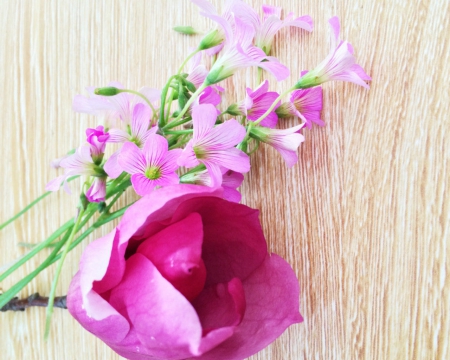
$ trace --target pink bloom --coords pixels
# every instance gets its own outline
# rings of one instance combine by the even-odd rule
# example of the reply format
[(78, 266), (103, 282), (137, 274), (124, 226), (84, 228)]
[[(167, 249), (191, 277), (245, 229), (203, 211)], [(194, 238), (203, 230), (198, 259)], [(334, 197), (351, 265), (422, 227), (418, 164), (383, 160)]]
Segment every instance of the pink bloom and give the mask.
[[(143, 104), (147, 107), (147, 103), (139, 96), (128, 93), (120, 93), (114, 96), (107, 96), (109, 97), (94, 94), (95, 87), (87, 87), (86, 90), (90, 93), (88, 97), (80, 95), (75, 95), (73, 102), (73, 110), (77, 112), (85, 113), (99, 116), (103, 116), (109, 119), (114, 119), (119, 118), (127, 124), (129, 124), (136, 104)], [(141, 93), (151, 102), (157, 101), (160, 97), (160, 90), (144, 87), (138, 91)], [(123, 89), (123, 85), (118, 82), (112, 82), (107, 85), (118, 88)]]
[(165, 186), (179, 183), (179, 176), (174, 172), (178, 169), (177, 160), (181, 153), (181, 149), (175, 149), (168, 152), (168, 143), (166, 139), (159, 135), (153, 134), (146, 139), (142, 152), (136, 144), (129, 142), (125, 143), (117, 159), (118, 163), (122, 169), (132, 175), (131, 180), (133, 187), (138, 195), (143, 196), (151, 192), (157, 186)]
[[(61, 160), (59, 166), (65, 169), (65, 173), (64, 174), (49, 182), (46, 186), (46, 191), (57, 191), (63, 183), (66, 192), (70, 194), (71, 192), (67, 184), (67, 179), (76, 175), (83, 175), (99, 177), (103, 180), (107, 177), (102, 168), (95, 164), (91, 156), (91, 150), (89, 145), (83, 145), (77, 149), (75, 153)], [(105, 193), (106, 183), (107, 182), (98, 180), (93, 182), (88, 192), (92, 200), (97, 202), (105, 200), (100, 195)]]
[(252, 128), (250, 136), (258, 140), (273, 146), (283, 157), (289, 167), (293, 166), (298, 162), (297, 150), (299, 146), (304, 140), (304, 136), (297, 132), (305, 125), (303, 124), (291, 128), (282, 130), (259, 127)]
[[(152, 128), (150, 126), (150, 120), (151, 112), (150, 108), (142, 104), (138, 104), (134, 106), (130, 127), (129, 128), (129, 133), (121, 129), (113, 129), (109, 130), (109, 137), (107, 142), (116, 143), (132, 142), (140, 148), (142, 147), (150, 135), (155, 134), (157, 130), (156, 126)], [(107, 161), (104, 168), (107, 174), (112, 178), (116, 178), (121, 174), (123, 170), (117, 162), (117, 157), (121, 151), (119, 150), (112, 154)]]
[(92, 184), (85, 194), (88, 201), (91, 202), (101, 202), (105, 200), (106, 194), (106, 179), (105, 177), (99, 178), (101, 177), (96, 177), (93, 182)]
[(178, 160), (178, 164), (189, 168), (197, 166), (201, 163), (205, 165), (212, 179), (212, 186), (219, 186), (222, 178), (221, 167), (242, 173), (249, 171), (250, 167), (249, 157), (243, 152), (234, 147), (244, 139), (246, 133), (245, 128), (234, 119), (229, 120), (219, 126), (214, 126), (217, 118), (217, 113), (215, 107), (209, 104), (195, 106), (192, 111), (193, 125), (193, 138), (189, 141)]
[(99, 164), (101, 163), (105, 151), (106, 143), (109, 137), (109, 134), (104, 132), (104, 126), (99, 126), (95, 129), (89, 127), (86, 131), (87, 142), (89, 143), (91, 151), (91, 156), (94, 161), (94, 163)]
[(294, 19), (293, 13), (289, 13), (287, 17), (283, 20), (281, 20), (281, 8), (279, 7), (264, 5), (262, 7), (264, 15), (263, 19), (261, 19), (252, 7), (241, 1), (236, 1), (232, 9), (235, 12), (236, 16), (241, 18), (245, 21), (251, 23), (256, 31), (255, 36), (255, 45), (269, 55), (274, 38), (277, 32), (283, 28), (292, 26), (300, 28), (308, 31), (312, 31), (313, 24), (310, 16), (303, 16)]
[(284, 109), (279, 109), (283, 116), (287, 117), (290, 115), (297, 116), (304, 121), (306, 127), (311, 128), (313, 122), (320, 126), (324, 126), (325, 124), (321, 118), (322, 102), (323, 97), (322, 94), (322, 88), (319, 86), (313, 88), (296, 90), (291, 93), (290, 102), (280, 105)]
[[(203, 104), (210, 104), (214, 106), (215, 107), (221, 103), (221, 96), (219, 92), (220, 91), (215, 89), (217, 88), (221, 88), (217, 86), (209, 86), (205, 88), (205, 89), (198, 97), (193, 104), (192, 103), (191, 109), (196, 106)], [(218, 115), (220, 114), (220, 110), (216, 109)]]
[[(222, 181), (221, 185), (223, 189), (223, 198), (229, 201), (240, 203), (241, 199), (241, 194), (237, 189), (242, 183), (244, 179), (244, 175), (240, 173), (225, 169), (226, 168), (221, 168), (222, 176)], [(187, 183), (205, 186), (212, 186), (212, 180), (207, 170), (203, 170), (192, 173), (187, 173), (182, 176), (180, 180), (183, 183)]]
[[(244, 103), (240, 105), (240, 107), (249, 120), (254, 121), (260, 118), (267, 110), (273, 103), (277, 98), (279, 94), (275, 92), (268, 92), (269, 84), (266, 79), (257, 89), (253, 91), (249, 88), (247, 88), (247, 95)], [(278, 117), (275, 112), (276, 108), (280, 105), (280, 101), (272, 112), (259, 124), (266, 127), (273, 128), (277, 125)]]
[(339, 20), (336, 16), (328, 20), (332, 30), (332, 44), (330, 54), (313, 70), (309, 72), (301, 78), (295, 86), (297, 89), (313, 87), (328, 81), (337, 80), (351, 82), (369, 89), (369, 85), (365, 82), (372, 79), (366, 74), (361, 66), (357, 64), (353, 52), (353, 47), (346, 41), (339, 41), (338, 38), (340, 27)]
[(203, 84), (204, 80), (205, 80), (208, 73), (208, 71), (203, 63), (201, 65), (202, 53), (198, 52), (191, 60), (189, 63), (188, 75), (186, 79), (187, 80), (192, 83), (193, 83), (196, 88)]
[(202, 186), (180, 184), (157, 190), (142, 198), (127, 210), (117, 228), (107, 235), (89, 244), (82, 255), (79, 271), (72, 280), (67, 297), (68, 310), (84, 328), (98, 337), (120, 355), (130, 360), (155, 359), (241, 360), (255, 354), (279, 337), (289, 325), (303, 321), (299, 311), (299, 285), (292, 268), (279, 256), (268, 253), (257, 210), (221, 199), (221, 190)]
[(247, 24), (238, 18), (234, 16), (234, 27), (225, 19), (219, 16), (212, 14), (203, 14), (206, 16), (219, 23), (222, 27), (226, 37), (226, 41), (220, 57), (217, 60), (212, 67), (205, 81), (205, 85), (211, 85), (219, 82), (234, 74), (239, 69), (253, 66), (262, 68), (270, 72), (279, 81), (283, 80), (289, 76), (289, 70), (275, 58), (269, 57), (260, 49), (252, 45), (252, 43), (255, 32), (251, 24)]

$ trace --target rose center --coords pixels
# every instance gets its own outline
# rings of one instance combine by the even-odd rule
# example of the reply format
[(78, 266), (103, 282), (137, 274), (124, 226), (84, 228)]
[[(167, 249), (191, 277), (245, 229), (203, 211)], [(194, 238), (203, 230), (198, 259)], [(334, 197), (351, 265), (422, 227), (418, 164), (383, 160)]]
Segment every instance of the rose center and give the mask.
[(161, 176), (161, 172), (159, 167), (154, 166), (149, 168), (145, 171), (145, 175), (148, 179), (153, 180), (159, 179)]

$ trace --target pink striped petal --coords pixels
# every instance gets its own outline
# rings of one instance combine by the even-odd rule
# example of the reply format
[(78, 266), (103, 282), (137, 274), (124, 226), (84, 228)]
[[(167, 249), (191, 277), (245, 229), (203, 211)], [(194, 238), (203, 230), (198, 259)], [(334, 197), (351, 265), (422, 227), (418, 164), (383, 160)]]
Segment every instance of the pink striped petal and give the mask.
[(146, 169), (146, 162), (144, 156), (138, 147), (134, 143), (130, 142), (126, 142), (123, 146), (118, 156), (117, 161), (119, 165), (122, 169), (130, 174), (144, 173)]
[(123, 171), (123, 170), (118, 163), (117, 160), (120, 150), (118, 150), (109, 157), (104, 166), (104, 169), (110, 178), (114, 179), (118, 177)]
[(134, 107), (133, 114), (131, 122), (131, 133), (133, 137), (137, 139), (142, 141), (142, 139), (148, 130), (150, 125), (151, 109), (147, 105), (141, 104), (136, 104)]
[(203, 104), (193, 108), (192, 112), (193, 126), (194, 130), (193, 137), (193, 141), (195, 142), (199, 139), (201, 139), (213, 128), (217, 118), (217, 113), (216, 109), (213, 105), (209, 104)]
[(162, 136), (155, 134), (151, 134), (148, 138), (144, 145), (142, 152), (145, 158), (146, 167), (153, 166), (159, 166), (163, 161), (168, 151), (168, 143), (166, 139)]
[(208, 132), (203, 138), (199, 140), (197, 144), (203, 148), (207, 151), (212, 150), (220, 150), (227, 149), (233, 147), (244, 139), (246, 132), (245, 128), (237, 121), (234, 119), (232, 119), (227, 121), (222, 124), (215, 127)]

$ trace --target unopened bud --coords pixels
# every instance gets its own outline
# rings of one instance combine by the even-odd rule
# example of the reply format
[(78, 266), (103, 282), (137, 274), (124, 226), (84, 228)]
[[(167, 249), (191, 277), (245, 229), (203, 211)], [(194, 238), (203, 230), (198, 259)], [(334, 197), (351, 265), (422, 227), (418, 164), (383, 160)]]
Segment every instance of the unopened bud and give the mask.
[(222, 34), (216, 29), (211, 31), (203, 37), (198, 47), (198, 50), (205, 50), (211, 48), (220, 44), (224, 41), (224, 38)]
[(105, 87), (101, 88), (97, 88), (93, 91), (96, 95), (109, 96), (113, 96), (118, 94), (121, 92), (120, 89), (119, 89), (115, 87)]
[(192, 26), (177, 26), (173, 28), (173, 30), (179, 33), (187, 35), (194, 35), (198, 33)]

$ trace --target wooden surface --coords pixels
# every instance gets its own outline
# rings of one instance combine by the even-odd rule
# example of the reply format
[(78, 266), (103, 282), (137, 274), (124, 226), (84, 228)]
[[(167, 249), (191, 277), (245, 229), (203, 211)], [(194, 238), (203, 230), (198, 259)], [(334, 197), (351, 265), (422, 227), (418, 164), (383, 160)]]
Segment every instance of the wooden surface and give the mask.
[[(265, 147), (252, 157), (252, 169), (242, 188), (245, 204), (258, 208), (271, 250), (285, 257), (297, 272), (301, 288), (301, 310), (306, 322), (294, 326), (272, 345), (251, 359), (255, 360), (340, 359), (449, 359), (450, 318), (449, 207), (449, 151), (446, 142), (449, 136), (450, 11), (448, 0), (379, 0), (375, 1), (325, 0), (315, 1), (267, 0), (299, 15), (311, 14), (316, 25), (313, 34), (291, 29), (276, 39), (275, 53), (292, 71), (291, 79), (277, 85), (270, 75), (272, 89), (283, 90), (292, 84), (301, 70), (313, 68), (327, 54), (329, 34), (327, 19), (338, 14), (342, 24), (341, 36), (353, 44), (359, 62), (374, 79), (369, 91), (352, 84), (334, 83), (324, 85), (324, 118), (328, 126), (305, 131), (306, 141), (301, 147), (299, 164), (289, 171), (275, 150)], [(71, 99), (89, 85), (104, 85), (115, 79), (135, 90), (144, 85), (161, 88), (170, 74), (174, 73), (197, 39), (180, 36), (170, 30), (172, 26), (190, 24), (206, 30), (209, 24), (187, 0), (121, 1), (14, 1), (0, 0), (0, 67), (1, 151), (0, 223), (10, 217), (42, 193), (46, 183), (57, 174), (48, 165), (50, 160), (79, 145), (85, 128), (98, 124), (93, 117), (72, 113)], [(109, 348), (80, 327), (66, 311), (55, 309), (50, 340), (43, 341), (45, 310), (33, 309), (23, 313), (0, 313), (0, 359), (119, 359)], [(61, 192), (48, 198), (28, 214), (0, 232), (0, 267), (25, 253), (19, 242), (37, 243), (74, 214), (77, 198)], [(86, 242), (69, 255), (57, 294), (65, 293)], [(35, 292), (48, 293), (53, 272), (53, 266), (22, 291), (22, 297)], [(244, 96), (244, 85), (253, 85), (254, 73), (244, 71), (225, 85), (239, 97)], [(31, 262), (0, 285), (4, 290), (34, 268), (37, 262)], [(101, 229), (89, 241), (109, 230)], [(252, 0), (253, 5), (260, 7), (262, 0)], [(282, 126), (292, 126), (297, 122), (289, 120)]]

